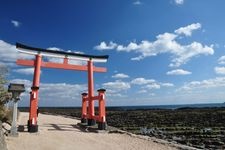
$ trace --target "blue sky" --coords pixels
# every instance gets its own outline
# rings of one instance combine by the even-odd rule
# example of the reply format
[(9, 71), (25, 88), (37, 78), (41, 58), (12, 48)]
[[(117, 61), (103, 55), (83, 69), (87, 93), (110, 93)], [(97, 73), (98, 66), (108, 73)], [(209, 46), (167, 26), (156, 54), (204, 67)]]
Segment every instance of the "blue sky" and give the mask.
[[(10, 70), (8, 77), (8, 81), (26, 84), (27, 90), (22, 96), (21, 106), (29, 106), (29, 95), (30, 87), (33, 75), (33, 69), (15, 65), (16, 58), (21, 58), (32, 59), (30, 55), (22, 55), (16, 52), (15, 42), (21, 42), (36, 47), (64, 50), (96, 55), (110, 55), (109, 59), (106, 64), (96, 63), (95, 66), (104, 66), (108, 68), (108, 73), (95, 73), (95, 90), (103, 87), (107, 89), (107, 106), (128, 105), (157, 105), (203, 103), (216, 103), (225, 101), (225, 95), (224, 91), (225, 87), (225, 21), (224, 17), (225, 11), (225, 0), (219, 0), (214, 1), (206, 0), (142, 0), (138, 1), (134, 0), (109, 0), (101, 1), (94, 0), (90, 1), (80, 0), (74, 1), (70, 0), (49, 2), (43, 1), (9, 1), (1, 2), (0, 9), (0, 64), (8, 66)], [(81, 102), (81, 98), (80, 94), (87, 90), (87, 73), (83, 72), (52, 69), (42, 69), (41, 78), (40, 95), (39, 106), (80, 106)], [(50, 58), (45, 58), (49, 61), (61, 62), (61, 60)], [(85, 62), (73, 61), (72, 63), (85, 65)]]

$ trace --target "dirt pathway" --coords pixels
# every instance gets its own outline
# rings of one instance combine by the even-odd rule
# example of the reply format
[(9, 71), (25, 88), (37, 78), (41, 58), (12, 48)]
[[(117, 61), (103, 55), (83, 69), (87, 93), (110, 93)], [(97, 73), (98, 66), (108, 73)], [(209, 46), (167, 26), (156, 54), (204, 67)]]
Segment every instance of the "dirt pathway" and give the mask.
[[(81, 129), (76, 125), (79, 121), (79, 120), (68, 118), (62, 116), (39, 114), (39, 122), (38, 120), (39, 128), (39, 133), (28, 133), (25, 127), (25, 132), (19, 132), (19, 137), (7, 137), (6, 139), (8, 150), (172, 150), (177, 148), (167, 145), (156, 143), (151, 140), (147, 140), (133, 137), (129, 135), (125, 134), (111, 133), (93, 133), (81, 131)], [(19, 125), (23, 125), (26, 127), (27, 120), (28, 118), (28, 113), (20, 113)]]

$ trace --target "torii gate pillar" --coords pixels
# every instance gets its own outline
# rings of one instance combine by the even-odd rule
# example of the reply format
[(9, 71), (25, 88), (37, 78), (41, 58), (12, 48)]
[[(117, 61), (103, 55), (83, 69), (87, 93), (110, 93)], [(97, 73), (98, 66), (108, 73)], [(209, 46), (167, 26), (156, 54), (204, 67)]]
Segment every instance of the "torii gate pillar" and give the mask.
[(93, 73), (93, 64), (92, 60), (89, 60), (88, 63), (88, 95), (89, 99), (88, 104), (88, 116), (89, 114), (88, 121), (88, 125), (91, 126), (96, 124), (96, 122), (94, 118), (95, 114), (94, 107), (94, 100), (92, 98), (94, 95), (94, 88)]
[(30, 108), (29, 113), (28, 128), (28, 132), (36, 132), (38, 131), (37, 118), (38, 99), (38, 94), (40, 79), (41, 64), (42, 60), (42, 56), (40, 55), (36, 55), (36, 58), (34, 62), (34, 71), (33, 84), (31, 88), (32, 91), (30, 93)]

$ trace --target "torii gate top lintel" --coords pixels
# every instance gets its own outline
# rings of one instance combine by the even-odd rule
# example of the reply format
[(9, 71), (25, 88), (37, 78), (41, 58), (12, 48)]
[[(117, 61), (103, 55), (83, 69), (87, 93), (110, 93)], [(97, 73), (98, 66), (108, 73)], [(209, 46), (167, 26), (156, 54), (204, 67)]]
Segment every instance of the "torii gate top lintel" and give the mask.
[[(88, 70), (87, 66), (81, 65), (70, 64), (69, 65), (68, 60), (75, 60), (97, 62), (107, 62), (109, 56), (107, 55), (99, 56), (93, 55), (89, 55), (71, 52), (61, 51), (45, 49), (41, 48), (37, 48), (25, 45), (20, 43), (16, 43), (16, 48), (18, 49), (18, 53), (19, 52), (31, 55), (37, 55), (51, 57), (60, 58), (64, 59), (63, 63), (47, 62), (42, 61), (41, 63), (41, 67), (50, 68), (54, 68), (71, 70), (88, 71)], [(15, 62), (19, 65), (26, 66), (34, 66), (35, 61), (32, 60), (19, 59)], [(93, 66), (93, 71), (96, 72), (106, 72), (107, 70), (106, 68), (102, 67), (97, 67)]]
[(52, 50), (40, 48), (37, 48), (25, 45), (20, 43), (16, 43), (16, 48), (17, 48), (19, 52), (35, 55), (40, 54), (44, 56), (57, 57), (61, 58), (65, 58), (65, 57), (69, 59), (83, 60), (85, 61), (92, 60), (94, 62), (107, 62), (107, 60), (109, 56), (107, 55), (100, 56), (92, 55), (83, 54), (71, 52), (64, 51)]

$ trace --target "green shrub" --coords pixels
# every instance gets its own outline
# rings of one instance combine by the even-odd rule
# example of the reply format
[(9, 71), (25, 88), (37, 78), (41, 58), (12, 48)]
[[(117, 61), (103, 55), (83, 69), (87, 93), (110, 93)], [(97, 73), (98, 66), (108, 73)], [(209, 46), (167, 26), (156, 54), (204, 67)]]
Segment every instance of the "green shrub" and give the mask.
[(7, 91), (5, 87), (4, 86), (7, 82), (5, 78), (6, 78), (6, 73), (7, 75), (8, 70), (5, 66), (1, 65), (0, 66), (0, 120), (4, 119), (6, 116), (6, 112), (4, 106), (4, 104), (8, 102), (10, 98), (10, 96)]

